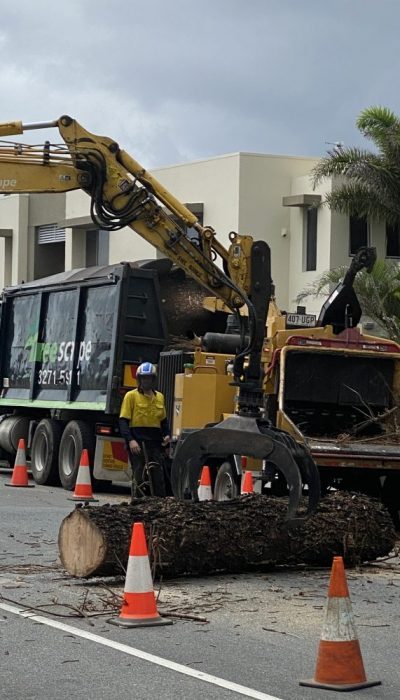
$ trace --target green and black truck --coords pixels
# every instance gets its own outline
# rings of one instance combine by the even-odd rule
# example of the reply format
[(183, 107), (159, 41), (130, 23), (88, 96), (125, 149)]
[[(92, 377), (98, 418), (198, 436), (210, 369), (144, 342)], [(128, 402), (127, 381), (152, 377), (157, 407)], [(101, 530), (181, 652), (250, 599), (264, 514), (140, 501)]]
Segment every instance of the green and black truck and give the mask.
[(87, 448), (93, 461), (97, 442), (116, 439), (120, 451), (123, 446), (117, 438), (118, 415), (122, 397), (126, 390), (135, 386), (135, 367), (144, 360), (157, 363), (167, 338), (165, 315), (162, 307), (158, 274), (155, 270), (136, 267), (128, 262), (104, 267), (85, 268), (61, 273), (39, 280), (7, 288), (3, 291), (1, 307), (0, 338), (0, 447), (3, 455), (11, 464), (20, 438), (25, 439), (34, 479), (40, 484), (61, 482), (66, 489), (73, 489), (82, 449)]

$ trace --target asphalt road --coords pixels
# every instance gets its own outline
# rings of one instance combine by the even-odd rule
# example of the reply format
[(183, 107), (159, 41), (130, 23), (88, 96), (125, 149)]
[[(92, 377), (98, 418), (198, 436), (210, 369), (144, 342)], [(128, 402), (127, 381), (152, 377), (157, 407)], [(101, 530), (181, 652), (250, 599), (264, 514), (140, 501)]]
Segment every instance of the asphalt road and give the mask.
[[(124, 580), (120, 579), (73, 579), (62, 570), (58, 558), (57, 537), (60, 523), (75, 505), (68, 500), (69, 494), (61, 489), (37, 486), (31, 489), (4, 488), (9, 476), (4, 470), (0, 475), (0, 652), (2, 675), (0, 687), (0, 697), (8, 700), (102, 698), (150, 700), (154, 698), (231, 699), (250, 697), (262, 700), (322, 700), (333, 697), (332, 692), (299, 687), (299, 679), (313, 676), (324, 613), (329, 570), (286, 570), (237, 576), (217, 576), (199, 579), (179, 579), (162, 583), (159, 601), (159, 612), (173, 615), (174, 625), (156, 628), (123, 629), (110, 625), (108, 620), (118, 615)], [(384, 685), (358, 691), (366, 698), (397, 700), (400, 696), (399, 647), (400, 589), (400, 563), (396, 557), (383, 562), (347, 572), (353, 609), (368, 679), (380, 679)], [(127, 490), (99, 495), (100, 503), (122, 501), (128, 497)]]

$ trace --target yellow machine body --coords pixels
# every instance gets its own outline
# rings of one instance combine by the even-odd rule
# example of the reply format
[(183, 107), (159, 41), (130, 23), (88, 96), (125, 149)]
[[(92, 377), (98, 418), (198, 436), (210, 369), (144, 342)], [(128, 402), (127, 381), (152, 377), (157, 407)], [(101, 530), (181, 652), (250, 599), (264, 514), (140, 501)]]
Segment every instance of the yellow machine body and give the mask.
[(208, 423), (220, 422), (225, 414), (232, 414), (234, 410), (237, 387), (232, 386), (233, 377), (229, 370), (234, 356), (202, 352), (199, 348), (194, 354), (194, 361), (193, 365), (185, 369), (185, 373), (176, 375), (175, 380), (174, 406), (173, 417), (173, 436), (178, 438), (184, 428), (202, 428)]

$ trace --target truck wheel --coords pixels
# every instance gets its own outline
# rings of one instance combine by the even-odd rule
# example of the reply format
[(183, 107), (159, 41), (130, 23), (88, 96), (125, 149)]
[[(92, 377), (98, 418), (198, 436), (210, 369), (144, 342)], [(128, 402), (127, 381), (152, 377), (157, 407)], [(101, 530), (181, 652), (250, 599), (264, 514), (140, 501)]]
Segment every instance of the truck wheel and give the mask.
[(90, 463), (92, 463), (94, 451), (94, 436), (93, 431), (85, 421), (74, 420), (69, 422), (66, 426), (62, 435), (59, 452), (59, 476), (62, 486), (67, 490), (73, 490), (76, 481), (82, 450), (88, 449)]
[(400, 474), (393, 474), (385, 477), (385, 479), (382, 490), (382, 501), (387, 508), (393, 520), (396, 530), (400, 531)]
[(55, 484), (59, 483), (58, 467), (58, 455), (63, 427), (58, 421), (50, 419), (42, 419), (37, 426), (34, 435), (31, 448), (31, 471), (34, 479), (37, 484)]
[(239, 493), (239, 487), (230, 462), (223, 462), (217, 472), (214, 489), (214, 500), (221, 501), (231, 500), (238, 497)]
[(192, 500), (192, 494), (190, 490), (189, 480), (189, 476), (187, 470), (183, 473), (174, 472), (174, 468), (172, 465), (171, 472), (171, 482), (172, 494), (175, 498), (187, 500)]

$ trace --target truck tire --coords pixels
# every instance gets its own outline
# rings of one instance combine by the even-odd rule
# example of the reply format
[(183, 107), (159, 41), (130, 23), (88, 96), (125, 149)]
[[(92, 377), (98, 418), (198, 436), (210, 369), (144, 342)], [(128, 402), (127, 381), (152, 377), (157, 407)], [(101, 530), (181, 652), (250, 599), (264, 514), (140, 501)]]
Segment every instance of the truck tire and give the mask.
[(34, 435), (31, 448), (31, 471), (35, 482), (42, 485), (47, 484), (51, 485), (59, 483), (58, 464), (58, 456), (63, 427), (58, 421), (50, 419), (42, 419), (37, 426)]
[(64, 489), (69, 490), (73, 490), (75, 485), (82, 451), (87, 448), (89, 455), (89, 461), (92, 465), (95, 441), (93, 430), (85, 421), (74, 420), (67, 423), (62, 435), (59, 452), (59, 458), (58, 462), (59, 468), (59, 478)]
[(387, 508), (393, 520), (396, 530), (400, 533), (400, 475), (396, 474), (386, 475), (382, 490), (382, 501)]
[(217, 472), (215, 481), (214, 492), (214, 500), (221, 501), (231, 500), (239, 496), (239, 488), (237, 480), (230, 462), (227, 461), (222, 463)]

